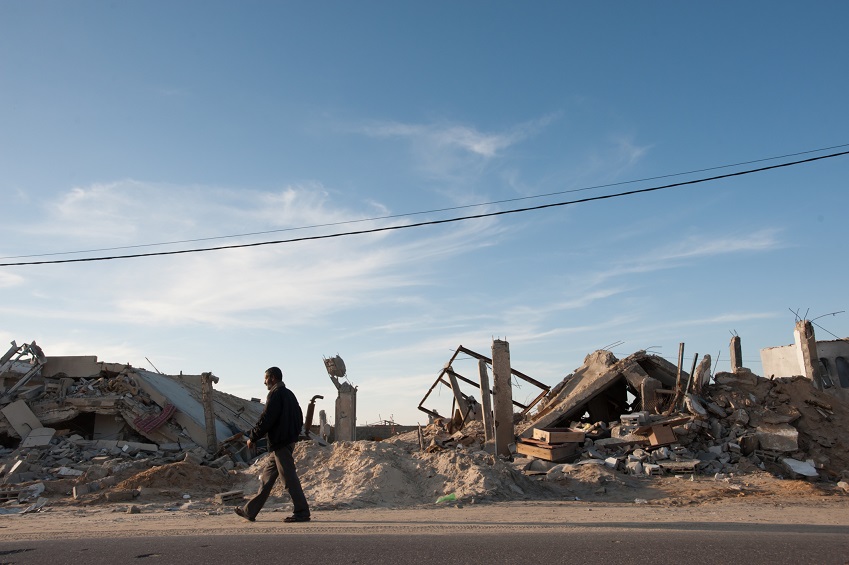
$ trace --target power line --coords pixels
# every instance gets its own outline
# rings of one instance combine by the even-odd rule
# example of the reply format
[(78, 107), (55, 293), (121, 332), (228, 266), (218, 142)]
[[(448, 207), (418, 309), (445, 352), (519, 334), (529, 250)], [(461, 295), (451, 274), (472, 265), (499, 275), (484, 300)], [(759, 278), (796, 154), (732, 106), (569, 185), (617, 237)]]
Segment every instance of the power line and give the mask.
[(847, 155), (849, 150), (837, 153), (753, 169), (654, 187), (580, 199), (506, 210), (452, 218), (362, 230), (279, 240), (211, 247), (194, 249), (84, 258), (8, 263), (0, 263), (0, 267), (88, 262), (145, 257), (174, 255), (231, 249), (244, 248), (344, 237), (434, 225), (540, 210), (652, 192), (752, 174)]
[(625, 185), (728, 168), (830, 150), (849, 146), (849, 143), (827, 147), (723, 165), (638, 179), (571, 189), (535, 195), (450, 207), (343, 221), (235, 234), (161, 242), (98, 248), (93, 249), (0, 257), (0, 259), (17, 259), (54, 256), (133, 249), (228, 239), (254, 236), (352, 224), (458, 210), (535, 199)]

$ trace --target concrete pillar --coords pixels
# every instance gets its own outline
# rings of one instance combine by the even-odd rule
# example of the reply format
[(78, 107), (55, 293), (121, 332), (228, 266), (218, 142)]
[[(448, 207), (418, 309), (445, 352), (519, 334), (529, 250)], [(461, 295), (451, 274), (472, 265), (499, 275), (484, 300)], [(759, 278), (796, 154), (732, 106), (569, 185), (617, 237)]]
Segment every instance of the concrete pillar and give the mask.
[(741, 340), (739, 336), (734, 336), (731, 338), (730, 347), (731, 369), (732, 373), (743, 367), (742, 360), (742, 355)]
[(509, 348), (509, 342), (498, 340), (493, 340), (492, 350), (494, 408), (495, 448), (496, 455), (511, 456), (509, 447), (515, 440), (513, 421), (511, 371)]
[(357, 388), (347, 383), (340, 383), (338, 387), (338, 394), (335, 407), (335, 441), (356, 441), (356, 396)]
[(794, 336), (800, 368), (806, 378), (810, 379), (815, 388), (822, 390), (823, 386), (819, 366), (819, 361), (814, 330), (811, 322), (807, 320), (801, 320), (795, 325)]
[(216, 420), (213, 401), (213, 383), (217, 383), (219, 378), (208, 372), (201, 375), (202, 393), (202, 401), (204, 412), (206, 433), (207, 435), (207, 453), (216, 453), (218, 450), (218, 446), (216, 430)]
[(319, 435), (323, 440), (328, 441), (329, 435), (330, 426), (328, 425), (327, 418), (325, 410), (320, 410), (319, 415)]
[(483, 411), (483, 418), (485, 438), (485, 442), (488, 446), (494, 439), (494, 428), (490, 390), (489, 378), (488, 374), (486, 361), (481, 359), (479, 363), (480, 387), (481, 391), (481, 403)]

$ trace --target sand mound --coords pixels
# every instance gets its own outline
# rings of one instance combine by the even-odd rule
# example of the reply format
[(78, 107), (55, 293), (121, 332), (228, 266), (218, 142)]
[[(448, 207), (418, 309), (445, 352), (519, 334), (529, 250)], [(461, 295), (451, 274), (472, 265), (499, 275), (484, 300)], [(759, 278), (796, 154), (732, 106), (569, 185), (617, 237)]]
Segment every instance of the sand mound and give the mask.
[(233, 478), (225, 471), (207, 466), (203, 466), (190, 462), (177, 462), (151, 468), (141, 472), (117, 484), (115, 490), (134, 490), (146, 488), (181, 491), (187, 493), (199, 495), (207, 495), (227, 491), (233, 483)]
[[(316, 509), (379, 507), (400, 507), (434, 503), (438, 497), (453, 493), (459, 501), (471, 502), (529, 498), (546, 498), (552, 495), (551, 488), (519, 473), (510, 465), (481, 450), (447, 450), (434, 453), (411, 452), (401, 443), (356, 441), (352, 442), (340, 442), (325, 446), (304, 442), (298, 444), (295, 451), (296, 463), (307, 498)], [(262, 461), (258, 461), (244, 473), (256, 477)], [(273, 496), (286, 497), (282, 484), (278, 483), (272, 492)]]

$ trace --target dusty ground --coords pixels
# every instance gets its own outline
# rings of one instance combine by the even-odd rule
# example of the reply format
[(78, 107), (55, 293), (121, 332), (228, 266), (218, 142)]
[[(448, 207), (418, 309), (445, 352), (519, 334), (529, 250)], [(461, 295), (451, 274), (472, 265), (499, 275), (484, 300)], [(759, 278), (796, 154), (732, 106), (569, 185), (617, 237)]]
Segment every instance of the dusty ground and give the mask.
[(535, 501), (480, 504), (462, 504), (394, 509), (377, 508), (352, 510), (314, 511), (312, 522), (304, 524), (283, 524), (282, 519), (288, 512), (288, 504), (271, 503), (254, 523), (248, 523), (233, 514), (230, 507), (200, 504), (188, 509), (176, 510), (165, 504), (142, 505), (140, 514), (127, 514), (127, 505), (118, 504), (84, 508), (52, 507), (46, 512), (0, 516), (0, 541), (128, 536), (270, 534), (301, 532), (320, 534), (430, 534), (450, 531), (489, 532), (505, 531), (574, 530), (623, 526), (631, 524), (678, 524), (691, 528), (712, 529), (711, 525), (748, 524), (766, 524), (842, 526), (849, 525), (849, 499), (845, 497), (785, 497), (766, 496), (753, 499), (725, 499), (684, 506), (652, 503), (646, 504), (575, 501)]
[[(849, 495), (832, 483), (779, 479), (763, 471), (719, 480), (706, 476), (633, 477), (599, 466), (588, 466), (554, 484), (506, 472), (497, 464), (481, 475), (493, 474), (501, 477), (501, 483), (489, 483), (466, 468), (465, 480), (480, 484), (477, 494), (461, 495), (450, 503), (421, 502), (399, 470), (391, 467), (391, 446), (365, 443), (336, 449), (335, 457), (347, 460), (347, 467), (331, 464), (335, 451), (326, 448), (312, 453), (300, 453), (302, 463), (323, 456), (328, 458), (320, 468), (304, 471), (304, 483), (313, 507), (313, 521), (308, 524), (284, 524), (281, 519), (292, 511), (286, 495), (273, 496), (255, 523), (248, 523), (232, 514), (232, 506), (215, 503), (214, 494), (237, 486), (250, 493), (257, 483), (251, 469), (231, 474), (187, 463), (165, 465), (137, 474), (112, 492), (135, 488), (138, 496), (126, 502), (111, 503), (101, 493), (79, 501), (66, 498), (54, 499), (38, 513), (0, 515), (0, 540), (46, 539), (115, 536), (174, 535), (299, 532), (357, 534), (414, 534), (450, 531), (483, 531), (596, 528), (632, 524), (682, 524), (707, 528), (717, 524), (791, 524), (849, 526)], [(519, 484), (526, 494), (513, 493), (514, 500), (498, 500), (497, 492), (506, 484)], [(383, 469), (363, 464), (363, 450), (378, 450)], [(435, 469), (452, 461), (450, 454), (436, 457)], [(341, 478), (344, 469), (349, 472), (346, 480)], [(362, 485), (367, 492), (351, 485)]]

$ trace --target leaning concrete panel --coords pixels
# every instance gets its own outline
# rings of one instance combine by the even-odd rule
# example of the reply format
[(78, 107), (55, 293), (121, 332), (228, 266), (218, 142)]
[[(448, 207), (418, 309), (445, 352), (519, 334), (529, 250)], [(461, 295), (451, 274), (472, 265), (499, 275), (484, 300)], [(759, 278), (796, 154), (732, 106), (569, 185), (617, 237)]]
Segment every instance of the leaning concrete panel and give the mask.
[[(173, 417), (178, 424), (185, 428), (192, 440), (198, 445), (205, 448), (207, 441), (207, 436), (202, 402), (194, 396), (190, 390), (179, 381), (180, 377), (158, 374), (138, 369), (135, 374), (137, 383), (160, 407), (165, 407), (169, 403), (175, 406), (177, 410)], [(220, 420), (216, 419), (216, 436), (223, 438), (231, 436), (234, 432)]]
[(22, 439), (27, 437), (32, 430), (42, 428), (42, 424), (26, 403), (22, 400), (18, 400), (6, 406), (0, 411), (6, 418), (12, 427)]
[(535, 428), (541, 428), (552, 427), (556, 421), (578, 415), (578, 411), (582, 409), (586, 404), (621, 378), (623, 366), (620, 361), (603, 374), (584, 378), (583, 376), (573, 377), (559, 394), (560, 402), (534, 421), (532, 426), (525, 430), (520, 436), (524, 437), (531, 437)]
[(566, 379), (554, 398), (539, 412), (531, 427), (522, 433), (522, 437), (531, 437), (534, 428), (551, 427), (558, 421), (577, 416), (593, 400), (621, 379), (626, 379), (632, 387), (645, 395), (643, 409), (651, 410), (656, 407), (656, 392), (662, 385), (674, 384), (676, 367), (663, 358), (640, 351), (618, 362), (610, 351), (600, 350), (587, 355), (584, 364)]

